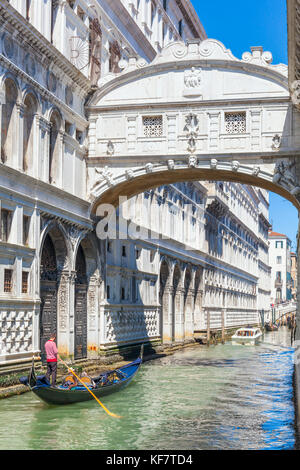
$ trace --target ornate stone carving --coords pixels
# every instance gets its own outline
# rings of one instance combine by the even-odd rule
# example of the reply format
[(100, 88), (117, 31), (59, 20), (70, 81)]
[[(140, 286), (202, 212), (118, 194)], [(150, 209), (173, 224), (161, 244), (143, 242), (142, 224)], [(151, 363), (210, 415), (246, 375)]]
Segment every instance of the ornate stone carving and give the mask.
[(183, 96), (197, 96), (201, 95), (201, 73), (202, 69), (197, 69), (193, 66), (190, 71), (186, 71), (184, 77), (184, 81), (185, 87), (183, 92)]
[(115, 150), (115, 148), (113, 143), (110, 139), (107, 144), (107, 148), (106, 151), (107, 155), (112, 156), (114, 154)]
[(169, 170), (173, 170), (175, 166), (175, 164), (174, 160), (170, 159), (169, 161), (168, 159), (167, 165)]
[(134, 173), (132, 169), (129, 169), (125, 171), (125, 175), (127, 180), (130, 180), (134, 178)]
[(188, 146), (187, 149), (191, 155), (192, 154), (196, 151), (196, 139), (198, 135), (199, 129), (199, 124), (198, 119), (196, 114), (192, 113), (190, 113), (186, 118), (186, 124), (184, 128), (185, 131), (187, 131), (188, 142)]
[(258, 176), (258, 175), (260, 172), (260, 167), (258, 166), (254, 166), (252, 170), (252, 175), (254, 176)]
[(145, 166), (146, 173), (152, 173), (153, 171), (153, 164), (151, 163), (147, 163)]
[(232, 171), (237, 172), (239, 170), (239, 166), (240, 166), (239, 162), (235, 160), (234, 162), (233, 160), (231, 165)]
[(47, 86), (49, 90), (49, 91), (54, 92), (56, 91), (57, 85), (57, 79), (53, 72), (49, 71), (48, 70), (47, 79)]
[(274, 150), (278, 150), (280, 148), (281, 144), (281, 135), (280, 137), (277, 133), (276, 136), (275, 134), (272, 140), (272, 149)]
[(217, 169), (218, 161), (215, 159), (211, 159), (210, 161), (210, 165), (211, 169)]
[(190, 155), (188, 158), (188, 166), (191, 168), (195, 168), (197, 164), (197, 157), (193, 156), (195, 155)]
[(25, 69), (26, 73), (32, 77), (34, 77), (36, 73), (36, 66), (34, 58), (28, 53), (25, 58), (24, 63), (25, 65)]
[(5, 56), (9, 58), (11, 58), (13, 57), (15, 48), (14, 47), (14, 43), (11, 37), (5, 33), (4, 34), (2, 37), (3, 49), (3, 51)]
[(291, 170), (294, 165), (294, 163), (287, 161), (282, 160), (276, 163), (275, 170), (273, 178), (273, 183), (279, 184), (290, 192), (293, 196), (299, 196), (300, 192), (300, 188), (297, 183), (297, 179), (295, 174)]
[[(96, 168), (95, 171), (102, 176), (103, 180), (107, 182), (107, 184), (111, 187), (115, 185), (115, 180), (114, 182), (113, 174), (108, 168), (108, 166), (105, 166), (105, 168), (101, 170)], [(97, 182), (96, 182), (95, 186), (99, 183)]]
[(263, 51), (263, 47), (260, 46), (256, 47), (251, 47), (251, 53), (249, 52), (244, 52), (242, 56), (242, 61), (247, 62), (259, 65), (269, 65), (272, 63), (273, 59), (271, 52), (267, 51)]

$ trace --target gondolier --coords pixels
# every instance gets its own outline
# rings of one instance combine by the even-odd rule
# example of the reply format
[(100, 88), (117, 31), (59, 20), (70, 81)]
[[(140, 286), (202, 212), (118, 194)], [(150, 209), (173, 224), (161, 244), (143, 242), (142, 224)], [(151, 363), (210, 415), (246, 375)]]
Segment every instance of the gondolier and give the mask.
[(51, 380), (52, 387), (56, 385), (57, 363), (57, 359), (61, 359), (58, 353), (57, 347), (55, 341), (56, 337), (56, 333), (52, 333), (49, 339), (45, 344), (45, 348), (47, 359), (47, 368), (46, 377), (49, 383), (50, 381), (50, 375), (51, 375), (52, 382)]

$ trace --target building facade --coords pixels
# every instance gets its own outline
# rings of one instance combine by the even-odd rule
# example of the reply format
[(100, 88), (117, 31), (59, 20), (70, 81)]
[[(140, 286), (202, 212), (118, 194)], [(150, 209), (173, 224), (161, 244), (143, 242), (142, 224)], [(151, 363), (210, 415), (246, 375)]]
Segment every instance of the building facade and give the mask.
[(269, 238), (270, 246), (269, 250), (271, 270), (271, 302), (274, 304), (291, 300), (292, 296), (291, 258), (291, 242), (287, 236), (270, 230), (269, 233)]
[[(170, 43), (177, 41), (205, 40), (206, 35), (190, 1), (112, 0), (42, 0), (1, 0), (0, 5), (0, 103), (1, 135), (0, 194), (1, 208), (0, 273), (0, 364), (26, 361), (36, 352), (44, 353), (44, 344), (51, 331), (57, 330), (60, 354), (77, 359), (97, 357), (100, 351), (147, 340), (169, 342), (193, 339), (194, 332), (206, 329), (208, 320), (211, 328), (229, 327), (257, 321), (259, 306), (267, 304), (269, 270), (267, 252), (268, 203), (267, 192), (237, 183), (180, 183), (143, 193), (127, 204), (124, 219), (128, 221), (128, 211), (132, 211), (132, 231), (136, 225), (157, 230), (157, 235), (135, 241), (99, 239), (90, 208), (90, 176), (87, 168), (89, 157), (102, 138), (106, 156), (113, 155), (114, 143), (106, 140), (107, 130), (105, 122), (101, 126), (86, 112), (85, 103), (107, 76), (119, 73), (123, 65), (138, 56), (141, 65), (152, 60)], [(160, 133), (160, 124), (151, 117), (144, 124), (150, 133)], [(112, 118), (108, 128), (120, 125)], [(109, 180), (109, 170), (101, 169)]]
[(292, 299), (295, 300), (297, 299), (297, 256), (295, 252), (291, 252), (291, 272), (292, 284), (291, 291)]

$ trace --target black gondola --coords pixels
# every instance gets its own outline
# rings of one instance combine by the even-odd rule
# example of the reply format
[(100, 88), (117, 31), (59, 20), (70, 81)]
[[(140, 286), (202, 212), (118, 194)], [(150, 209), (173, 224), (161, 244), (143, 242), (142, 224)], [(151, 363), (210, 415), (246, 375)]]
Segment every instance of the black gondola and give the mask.
[(274, 324), (266, 323), (265, 326), (266, 331), (278, 331), (278, 326)]
[[(71, 387), (63, 383), (54, 387), (50, 385), (45, 376), (36, 376), (34, 368), (34, 359), (28, 377), (19, 378), (21, 383), (30, 387), (33, 392), (41, 399), (45, 402), (49, 404), (59, 405), (75, 403), (89, 400), (93, 400), (93, 397), (87, 389), (79, 383)], [(137, 373), (142, 363), (143, 355), (143, 344), (140, 356), (134, 361), (122, 367), (103, 373), (96, 377), (91, 379), (90, 391), (98, 398), (119, 391), (128, 385)]]

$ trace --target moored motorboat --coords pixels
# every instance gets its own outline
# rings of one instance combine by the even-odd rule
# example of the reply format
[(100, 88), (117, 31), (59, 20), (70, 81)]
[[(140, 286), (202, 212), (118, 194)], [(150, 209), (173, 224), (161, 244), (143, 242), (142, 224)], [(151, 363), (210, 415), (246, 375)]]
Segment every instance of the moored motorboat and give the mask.
[[(28, 376), (20, 378), (20, 382), (25, 385), (29, 386), (32, 391), (42, 400), (47, 403), (57, 405), (81, 402), (94, 399), (92, 395), (81, 383), (74, 383), (70, 385), (70, 380), (64, 380), (61, 385), (51, 386), (45, 376), (36, 376), (34, 368), (34, 359)], [(135, 361), (119, 368), (100, 374), (96, 377), (84, 381), (93, 394), (98, 398), (119, 391), (127, 386), (137, 373), (142, 363), (143, 357), (143, 344), (140, 355)], [(70, 375), (66, 377), (68, 379)]]
[(244, 327), (239, 329), (238, 329), (232, 337), (232, 344), (245, 344), (254, 345), (258, 343), (261, 340), (262, 334), (261, 330), (257, 327)]

